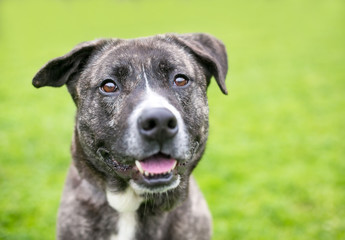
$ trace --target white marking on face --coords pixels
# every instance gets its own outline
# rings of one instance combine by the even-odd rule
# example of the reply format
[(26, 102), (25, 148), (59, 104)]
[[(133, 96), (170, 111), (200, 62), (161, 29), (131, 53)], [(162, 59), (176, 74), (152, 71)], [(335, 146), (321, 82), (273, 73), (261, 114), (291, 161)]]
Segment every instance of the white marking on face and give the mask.
[(106, 193), (107, 200), (109, 205), (119, 213), (119, 216), (117, 224), (118, 234), (110, 236), (110, 240), (116, 239), (117, 240), (134, 240), (137, 223), (137, 216), (136, 211), (139, 207), (143, 200), (142, 198), (135, 193), (131, 187), (128, 187), (124, 192), (116, 193), (107, 190)]
[(174, 115), (176, 117), (179, 130), (177, 134), (174, 138), (169, 145), (163, 146), (162, 150), (168, 151), (167, 153), (171, 153), (169, 151), (173, 151), (175, 156), (184, 159), (188, 159), (188, 137), (185, 125), (181, 115), (179, 111), (171, 104), (170, 104), (168, 99), (163, 96), (158, 94), (151, 89), (148, 82), (147, 76), (143, 66), (143, 74), (145, 82), (146, 93), (144, 99), (136, 106), (134, 110), (131, 114), (129, 118), (128, 123), (129, 128), (126, 134), (126, 139), (128, 154), (145, 155), (149, 154), (148, 151), (152, 151), (154, 155), (158, 149), (145, 149), (148, 143), (143, 140), (137, 128), (137, 122), (144, 110), (154, 108), (165, 108), (171, 111)]
[(148, 94), (150, 93), (151, 89), (150, 89), (147, 77), (144, 66), (142, 67), (143, 69), (143, 73), (145, 81), (146, 90)]

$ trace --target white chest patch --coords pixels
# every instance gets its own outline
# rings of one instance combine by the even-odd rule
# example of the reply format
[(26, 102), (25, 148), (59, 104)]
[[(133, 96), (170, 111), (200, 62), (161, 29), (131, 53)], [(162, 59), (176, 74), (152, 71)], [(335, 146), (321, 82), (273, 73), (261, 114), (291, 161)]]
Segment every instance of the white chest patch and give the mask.
[(119, 213), (119, 217), (117, 225), (118, 233), (117, 235), (111, 235), (110, 240), (134, 240), (137, 222), (136, 218), (137, 216), (136, 211), (139, 207), (143, 200), (143, 199), (134, 192), (130, 186), (124, 192), (118, 193), (114, 193), (108, 190), (106, 192), (107, 200), (110, 206), (114, 209)]

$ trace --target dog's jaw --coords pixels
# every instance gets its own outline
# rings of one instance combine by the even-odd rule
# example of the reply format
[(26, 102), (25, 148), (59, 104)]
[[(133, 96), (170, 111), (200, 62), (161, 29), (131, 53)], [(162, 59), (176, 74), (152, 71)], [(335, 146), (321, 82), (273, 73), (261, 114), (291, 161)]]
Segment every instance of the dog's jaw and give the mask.
[(134, 180), (131, 179), (129, 182), (130, 185), (136, 194), (141, 195), (139, 196), (149, 193), (151, 194), (156, 193), (163, 193), (176, 188), (180, 183), (180, 175), (177, 175), (177, 178), (173, 182), (168, 185), (154, 188), (149, 188), (142, 185), (137, 184)]

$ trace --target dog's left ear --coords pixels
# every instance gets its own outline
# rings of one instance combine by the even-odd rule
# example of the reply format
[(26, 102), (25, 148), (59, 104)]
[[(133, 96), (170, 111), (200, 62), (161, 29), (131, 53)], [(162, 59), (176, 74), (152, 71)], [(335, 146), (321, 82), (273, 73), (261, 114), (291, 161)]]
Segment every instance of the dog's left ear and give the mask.
[(208, 83), (213, 75), (214, 76), (221, 90), (224, 94), (228, 94), (225, 83), (225, 80), (228, 69), (227, 55), (225, 46), (221, 41), (210, 35), (206, 34), (198, 33), (193, 34), (188, 34), (176, 35), (176, 39), (182, 46), (186, 47), (192, 51), (196, 56), (204, 65), (210, 74), (207, 78)]

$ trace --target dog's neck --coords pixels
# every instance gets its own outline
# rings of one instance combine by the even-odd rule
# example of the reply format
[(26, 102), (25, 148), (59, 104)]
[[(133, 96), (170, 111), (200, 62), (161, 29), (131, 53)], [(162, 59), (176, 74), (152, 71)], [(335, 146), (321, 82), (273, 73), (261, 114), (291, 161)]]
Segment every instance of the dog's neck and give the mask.
[(106, 190), (106, 194), (107, 200), (109, 205), (118, 212), (121, 213), (126, 213), (133, 212), (137, 211), (139, 207), (143, 201), (143, 198), (139, 196), (133, 191), (131, 187), (128, 187), (125, 191), (119, 192), (113, 192), (109, 189)]
[(106, 195), (108, 204), (119, 213), (117, 225), (118, 233), (114, 238), (120, 240), (126, 240), (133, 239), (135, 235), (136, 230), (138, 221), (137, 216), (137, 211), (143, 200), (140, 196), (138, 196), (129, 186), (125, 191), (121, 192), (112, 192), (108, 188), (106, 191)]

